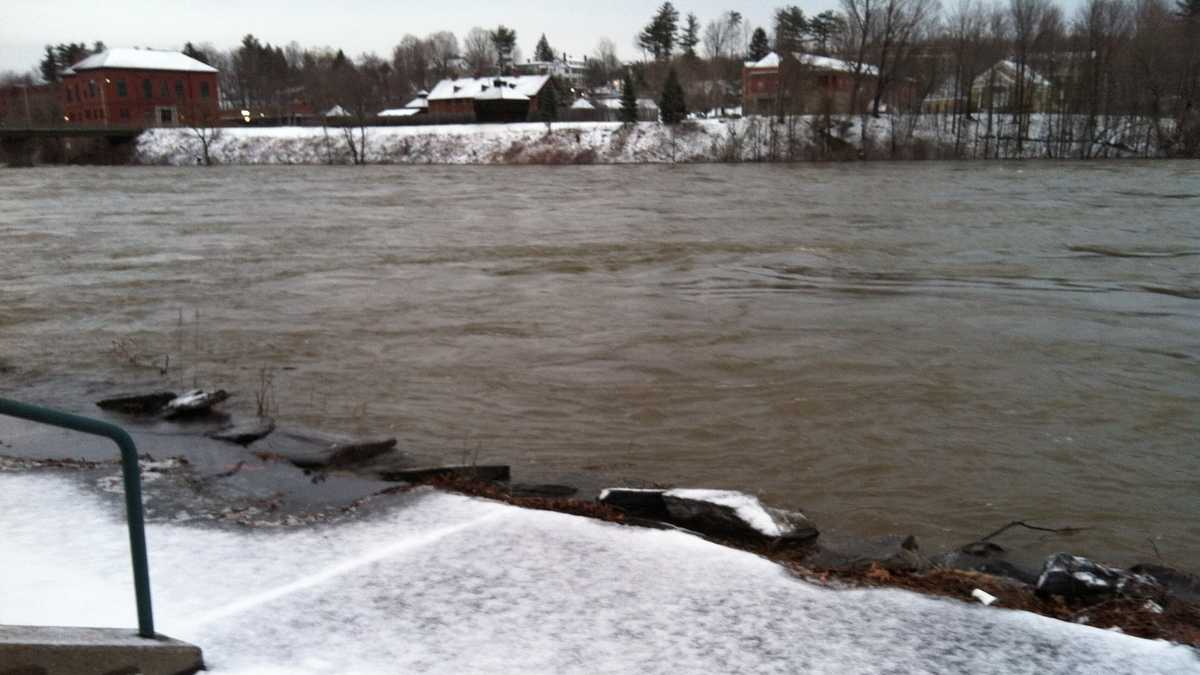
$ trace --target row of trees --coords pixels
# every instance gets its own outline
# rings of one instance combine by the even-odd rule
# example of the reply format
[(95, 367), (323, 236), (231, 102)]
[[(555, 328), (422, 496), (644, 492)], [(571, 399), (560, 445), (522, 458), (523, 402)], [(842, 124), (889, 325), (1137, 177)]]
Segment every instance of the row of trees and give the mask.
[[(961, 155), (995, 156), (1011, 143), (1019, 155), (1030, 142), (1086, 154), (1131, 144), (1131, 132), (1168, 155), (1200, 153), (1200, 0), (1082, 0), (1071, 12), (1053, 0), (945, 0), (945, 7), (936, 0), (839, 0), (840, 11), (809, 16), (796, 5), (777, 8), (770, 26), (753, 27), (739, 11), (728, 10), (707, 21), (663, 2), (633, 38), (646, 57), (634, 64), (621, 64), (614, 42), (602, 39), (586, 62), (586, 85), (595, 88), (628, 79), (638, 91), (663, 92), (673, 70), (687, 109), (705, 111), (736, 106), (742, 102), (741, 80), (745, 61), (776, 53), (808, 52), (840, 58), (850, 65), (849, 110), (879, 119), (887, 112), (913, 116), (923, 112), (939, 117), (939, 131)], [(224, 97), (247, 109), (280, 116), (300, 101), (316, 107), (340, 105), (352, 112), (402, 104), (417, 92), (448, 76), (507, 73), (519, 58), (516, 30), (473, 28), (461, 39), (448, 31), (402, 38), (387, 58), (371, 53), (352, 58), (337, 49), (265, 44), (250, 34), (233, 50), (223, 51), (208, 45), (185, 45), (187, 53), (220, 69)], [(37, 73), (41, 80), (56, 82), (63, 68), (104, 46), (71, 43), (48, 46)], [(775, 115), (781, 119), (800, 112), (801, 97), (780, 96)], [(821, 90), (812, 72), (795, 79), (781, 78), (781, 86)], [(533, 53), (539, 61), (559, 58), (544, 34)], [(570, 105), (569, 92), (557, 91), (557, 105)], [(871, 124), (859, 124), (865, 147)]]
[(777, 9), (771, 29), (749, 27), (740, 13), (728, 11), (701, 28), (694, 13), (683, 18), (671, 2), (664, 2), (634, 39), (648, 58), (635, 71), (642, 86), (659, 87), (673, 68), (679, 71), (692, 109), (706, 110), (740, 102), (743, 61), (760, 59), (772, 50), (780, 53), (807, 52), (843, 59), (850, 91), (830, 93), (820, 71), (798, 67), (780, 77), (774, 113), (781, 123), (794, 114), (813, 111), (812, 93), (826, 95), (824, 131), (859, 115), (860, 147), (871, 148), (871, 121), (888, 112), (899, 133), (891, 135), (895, 144), (916, 131), (919, 115), (936, 116), (936, 132), (953, 150), (953, 156), (1021, 156), (1030, 142), (1054, 156), (1081, 156), (1146, 147), (1153, 154), (1200, 156), (1200, 0), (1085, 0), (1069, 14), (1053, 0), (956, 0), (947, 8), (932, 0), (839, 0), (841, 11), (809, 17), (796, 5)]

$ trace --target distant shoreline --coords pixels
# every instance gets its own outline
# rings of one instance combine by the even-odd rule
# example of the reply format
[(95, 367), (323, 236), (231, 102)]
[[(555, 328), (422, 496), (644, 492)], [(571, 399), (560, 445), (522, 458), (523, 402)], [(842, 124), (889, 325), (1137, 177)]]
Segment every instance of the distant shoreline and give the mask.
[(354, 127), (234, 127), (202, 132), (185, 128), (147, 130), (137, 141), (133, 161), (139, 164), (181, 166), (204, 164), (204, 144), (206, 140), (209, 162), (216, 165), (336, 165), (357, 164), (462, 165), (567, 165), (772, 162), (786, 163), (861, 160), (1058, 159), (1165, 159), (1148, 145), (1146, 130), (1131, 126), (1083, 149), (1078, 142), (1067, 148), (1049, 135), (1060, 121), (1036, 116), (1027, 136), (1020, 139), (1005, 119), (979, 120), (967, 134), (945, 128), (939, 115), (920, 116), (869, 118), (865, 146), (860, 117), (826, 119), (819, 116), (801, 116), (780, 120), (764, 117), (692, 120), (673, 128), (658, 123), (568, 122), (541, 124)]

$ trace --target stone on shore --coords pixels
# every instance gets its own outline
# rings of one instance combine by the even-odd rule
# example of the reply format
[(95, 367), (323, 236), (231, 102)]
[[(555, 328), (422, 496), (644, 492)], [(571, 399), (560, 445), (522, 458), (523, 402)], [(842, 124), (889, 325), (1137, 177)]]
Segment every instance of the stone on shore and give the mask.
[(990, 542), (978, 542), (938, 556), (931, 561), (934, 566), (963, 571), (974, 572), (1012, 579), (1031, 586), (1037, 586), (1038, 573), (1033, 570), (1024, 568), (1009, 561), (1005, 548)]
[(156, 414), (179, 396), (173, 392), (155, 392), (157, 393), (122, 396), (102, 400), (96, 403), (99, 408), (131, 415), (151, 415)]
[(1142, 598), (1160, 597), (1164, 589), (1155, 579), (1149, 576), (1103, 565), (1082, 557), (1061, 553), (1048, 558), (1037, 581), (1036, 592), (1043, 597), (1059, 596), (1069, 600), (1093, 600), (1109, 596), (1121, 595)]
[(669, 518), (663, 496), (665, 489), (609, 488), (601, 491), (598, 499), (602, 503), (619, 509), (628, 515), (665, 521)]
[(1169, 596), (1189, 603), (1200, 603), (1200, 577), (1194, 574), (1158, 564), (1139, 564), (1131, 568), (1130, 572), (1136, 575), (1149, 577), (1165, 588)]
[(810, 544), (820, 533), (810, 520), (801, 513), (781, 510), (762, 505), (756, 497), (739, 492), (714, 490), (610, 488), (602, 491), (599, 496), (599, 502), (619, 509), (627, 515), (635, 518), (662, 521), (706, 536), (769, 544), (774, 547)]
[(164, 418), (171, 419), (186, 417), (203, 416), (211, 413), (213, 407), (227, 400), (231, 396), (224, 390), (218, 390), (214, 392), (206, 392), (202, 390), (195, 390), (184, 394), (168, 402), (163, 409)]
[(257, 418), (253, 420), (244, 421), (227, 426), (220, 430), (206, 434), (211, 438), (228, 442), (243, 446), (247, 446), (269, 435), (274, 431), (276, 426), (274, 420), (270, 418)]
[(327, 465), (332, 468), (340, 468), (362, 463), (393, 451), (398, 443), (396, 437), (386, 439), (374, 439), (336, 445), (331, 448)]
[(382, 471), (378, 474), (380, 479), (390, 482), (405, 482), (416, 483), (439, 479), (454, 479), (473, 480), (489, 482), (507, 482), (511, 476), (511, 468), (506, 465), (467, 465), (463, 466), (429, 467), (399, 470)]
[(388, 437), (387, 439), (370, 439), (334, 444), (319, 452), (303, 454), (284, 453), (294, 465), (306, 469), (333, 469), (346, 468), (365, 463), (395, 450), (397, 439)]
[(773, 545), (810, 543), (818, 537), (820, 531), (801, 513), (765, 507), (752, 495), (734, 491), (688, 490), (667, 490), (662, 497), (671, 522), (708, 535), (768, 543)]
[(578, 493), (578, 488), (569, 485), (549, 484), (534, 484), (518, 483), (510, 486), (510, 492), (512, 496), (548, 499), (559, 499), (571, 497)]

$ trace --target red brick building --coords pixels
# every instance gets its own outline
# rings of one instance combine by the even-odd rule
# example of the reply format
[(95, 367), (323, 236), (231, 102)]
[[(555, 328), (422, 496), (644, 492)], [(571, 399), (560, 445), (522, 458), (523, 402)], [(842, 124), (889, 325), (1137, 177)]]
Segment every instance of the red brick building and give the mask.
[[(837, 113), (861, 112), (866, 106), (875, 85), (876, 68), (864, 65), (858, 70), (852, 63), (834, 58), (808, 54), (792, 54), (780, 55), (772, 53), (760, 61), (746, 63), (743, 69), (742, 86), (743, 108), (744, 114), (776, 114), (780, 112), (805, 114), (826, 112)], [(856, 69), (862, 85), (856, 112), (850, 110)]]
[(218, 70), (178, 52), (134, 49), (112, 49), (87, 58), (64, 71), (61, 87), (61, 103), (66, 123), (89, 126), (134, 127), (171, 126), (182, 124), (216, 122), (219, 108)]
[(427, 96), (428, 114), (432, 116), (457, 117), (479, 122), (524, 122), (533, 118), (539, 112), (539, 101), (542, 90), (551, 82), (551, 75), (528, 75), (526, 76), (445, 79), (439, 82)]

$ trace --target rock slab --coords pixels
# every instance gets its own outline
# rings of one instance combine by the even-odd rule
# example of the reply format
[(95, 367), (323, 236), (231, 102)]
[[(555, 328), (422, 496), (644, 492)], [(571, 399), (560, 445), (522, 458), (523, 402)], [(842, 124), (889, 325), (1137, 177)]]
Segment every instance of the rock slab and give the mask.
[(511, 468), (506, 465), (474, 465), (468, 466), (431, 467), (379, 472), (379, 476), (382, 480), (392, 482), (424, 482), (439, 478), (462, 479), (495, 482), (507, 482), (511, 476)]
[(157, 414), (167, 405), (179, 397), (175, 392), (155, 392), (157, 393), (120, 396), (99, 401), (95, 404), (101, 409), (134, 415), (150, 415)]
[(140, 638), (133, 630), (100, 628), (68, 628), (13, 626), (0, 626), (0, 675), (23, 675), (35, 673), (50, 675), (84, 673), (140, 673), (144, 675), (191, 675), (204, 668), (201, 650), (193, 645), (161, 636), (155, 639)]
[(245, 421), (234, 424), (217, 431), (206, 434), (211, 438), (228, 442), (243, 446), (247, 446), (271, 434), (276, 428), (274, 420), (270, 418), (258, 418), (254, 420)]

